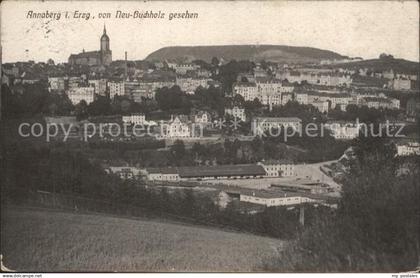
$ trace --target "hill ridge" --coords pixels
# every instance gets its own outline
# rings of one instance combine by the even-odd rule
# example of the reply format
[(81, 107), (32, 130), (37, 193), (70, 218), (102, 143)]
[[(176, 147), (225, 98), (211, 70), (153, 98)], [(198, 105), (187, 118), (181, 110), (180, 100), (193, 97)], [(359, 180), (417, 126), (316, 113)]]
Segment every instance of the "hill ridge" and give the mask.
[(346, 59), (347, 57), (332, 51), (313, 47), (265, 44), (239, 44), (237, 45), (209, 45), (187, 46), (169, 46), (163, 47), (153, 52), (146, 57), (146, 60), (185, 60), (189, 61), (198, 59), (210, 62), (213, 57), (222, 58), (226, 60), (246, 60), (257, 61), (264, 60), (276, 62), (301, 62), (305, 63), (312, 62), (318, 62), (327, 59)]

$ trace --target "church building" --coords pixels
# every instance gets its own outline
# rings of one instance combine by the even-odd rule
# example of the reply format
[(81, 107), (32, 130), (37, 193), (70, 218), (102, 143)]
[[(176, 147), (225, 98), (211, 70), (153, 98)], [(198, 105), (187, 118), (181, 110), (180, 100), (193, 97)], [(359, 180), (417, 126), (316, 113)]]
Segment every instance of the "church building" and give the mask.
[(71, 65), (80, 65), (99, 66), (104, 65), (102, 66), (107, 66), (111, 64), (112, 60), (112, 52), (110, 49), (110, 40), (106, 32), (106, 27), (104, 26), (103, 34), (100, 40), (100, 51), (93, 51), (85, 52), (83, 49), (83, 52), (78, 54), (71, 54), (67, 62)]

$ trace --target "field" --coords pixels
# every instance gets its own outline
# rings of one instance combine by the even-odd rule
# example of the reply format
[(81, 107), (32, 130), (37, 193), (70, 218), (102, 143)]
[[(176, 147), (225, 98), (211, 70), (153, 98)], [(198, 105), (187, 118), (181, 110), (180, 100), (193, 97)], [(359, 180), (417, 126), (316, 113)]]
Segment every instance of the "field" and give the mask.
[(126, 272), (187, 271), (257, 271), (266, 259), (276, 255), (283, 242), (279, 240), (203, 227), (147, 220), (131, 219), (100, 215), (79, 214), (59, 211), (7, 207), (2, 209), (1, 240), (3, 264), (10, 269), (18, 271), (56, 272), (61, 271), (111, 271)]

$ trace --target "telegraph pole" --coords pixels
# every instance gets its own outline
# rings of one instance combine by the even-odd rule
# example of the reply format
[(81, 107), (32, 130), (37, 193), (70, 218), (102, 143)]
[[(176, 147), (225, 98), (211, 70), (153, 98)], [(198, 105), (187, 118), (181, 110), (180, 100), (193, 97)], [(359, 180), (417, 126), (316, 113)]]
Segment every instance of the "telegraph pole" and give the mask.
[(299, 209), (299, 222), (303, 227), (304, 225), (304, 206), (300, 206)]
[(125, 61), (124, 76), (124, 81), (128, 80), (127, 79), (127, 51), (125, 51)]

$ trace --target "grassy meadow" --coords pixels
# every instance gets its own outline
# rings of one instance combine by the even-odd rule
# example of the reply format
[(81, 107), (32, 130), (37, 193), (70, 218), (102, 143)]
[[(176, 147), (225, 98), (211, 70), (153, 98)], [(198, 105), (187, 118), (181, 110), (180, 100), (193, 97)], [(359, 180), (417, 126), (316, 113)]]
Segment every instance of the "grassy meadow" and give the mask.
[(4, 265), (10, 269), (18, 271), (56, 272), (63, 271), (111, 271), (126, 272), (189, 271), (259, 271), (265, 260), (276, 255), (283, 242), (279, 240), (197, 226), (148, 220), (120, 218), (102, 215), (77, 214), (59, 211), (7, 207), (2, 209), (1, 230), (1, 251)]

